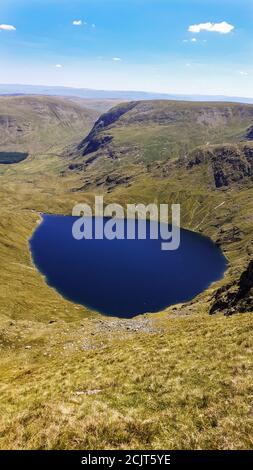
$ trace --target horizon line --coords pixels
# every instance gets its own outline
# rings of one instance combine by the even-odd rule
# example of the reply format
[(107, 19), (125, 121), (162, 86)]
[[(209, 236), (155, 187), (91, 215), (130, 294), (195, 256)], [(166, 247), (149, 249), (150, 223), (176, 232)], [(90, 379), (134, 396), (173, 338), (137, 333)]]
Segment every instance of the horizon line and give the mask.
[(253, 96), (232, 95), (208, 93), (203, 94), (182, 92), (181, 93), (175, 92), (149, 91), (142, 90), (138, 89), (129, 89), (97, 88), (93, 88), (81, 86), (59, 85), (42, 84), (20, 83), (0, 83), (0, 86), (11, 86), (37, 87), (60, 88), (76, 90), (85, 90), (101, 92), (105, 92), (128, 93), (140, 93), (147, 94), (164, 95), (168, 96), (172, 95), (181, 97), (186, 96), (195, 96), (204, 97), (208, 96), (212, 97), (216, 97), (242, 99), (252, 99), (253, 101)]

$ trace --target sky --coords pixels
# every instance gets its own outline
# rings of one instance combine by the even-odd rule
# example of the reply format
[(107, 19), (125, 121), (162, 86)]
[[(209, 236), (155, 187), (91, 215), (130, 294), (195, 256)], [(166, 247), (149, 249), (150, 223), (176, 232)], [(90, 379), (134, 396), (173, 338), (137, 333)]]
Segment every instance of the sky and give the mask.
[(12, 84), (55, 85), (111, 90), (137, 90), (183, 94), (204, 94), (253, 97), (253, 0), (0, 0), (0, 83)]

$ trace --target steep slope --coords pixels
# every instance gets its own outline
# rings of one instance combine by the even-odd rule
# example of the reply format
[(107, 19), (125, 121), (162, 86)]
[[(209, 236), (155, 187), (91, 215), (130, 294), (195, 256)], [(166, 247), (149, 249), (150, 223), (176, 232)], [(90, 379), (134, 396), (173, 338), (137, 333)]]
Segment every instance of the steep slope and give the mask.
[(253, 260), (251, 260), (248, 265), (239, 278), (238, 282), (229, 284), (224, 286), (216, 291), (214, 298), (214, 301), (209, 313), (213, 314), (219, 312), (223, 312), (227, 316), (231, 315), (235, 313), (244, 312), (248, 312), (253, 310)]
[[(111, 201), (124, 204), (128, 201), (142, 201), (147, 203), (153, 201), (172, 203), (176, 201), (181, 204), (181, 217), (183, 226), (209, 235), (222, 247), (231, 265), (223, 282), (225, 291), (229, 290), (231, 282), (236, 284), (252, 258), (253, 233), (252, 227), (253, 149), (253, 144), (250, 139), (253, 120), (253, 106), (229, 103), (194, 103), (159, 101), (121, 103), (101, 116), (97, 121), (88, 136), (72, 149), (69, 167), (73, 173), (78, 174), (82, 183), (72, 191), (83, 192), (94, 189), (112, 194)], [(240, 311), (240, 306), (246, 305), (251, 309), (251, 303), (241, 300), (236, 311)], [(208, 306), (211, 308), (216, 299), (212, 299)]]
[(17, 96), (13, 97), (0, 97), (0, 151), (21, 151), (32, 153), (47, 149), (49, 146), (66, 144), (79, 138), (84, 134), (90, 130), (99, 113), (95, 110), (85, 108), (81, 105), (61, 98), (34, 96)]
[(196, 147), (205, 144), (219, 144), (225, 142), (236, 142), (246, 137), (253, 120), (253, 106), (229, 103), (194, 103), (162, 101), (144, 101), (120, 104), (101, 116), (94, 126), (91, 132), (73, 152), (73, 157), (84, 157), (83, 162), (88, 164), (102, 157), (106, 157), (116, 160), (125, 158), (129, 161), (147, 164), (157, 160), (164, 160), (181, 158)]
[(217, 145), (211, 146), (207, 145), (196, 149), (187, 157), (186, 162), (187, 168), (194, 168), (197, 166), (208, 167), (210, 176), (213, 177), (213, 181), (216, 188), (228, 187), (232, 184), (241, 182), (248, 178), (248, 179), (252, 180), (253, 174), (253, 144), (250, 142), (243, 144), (235, 144)]

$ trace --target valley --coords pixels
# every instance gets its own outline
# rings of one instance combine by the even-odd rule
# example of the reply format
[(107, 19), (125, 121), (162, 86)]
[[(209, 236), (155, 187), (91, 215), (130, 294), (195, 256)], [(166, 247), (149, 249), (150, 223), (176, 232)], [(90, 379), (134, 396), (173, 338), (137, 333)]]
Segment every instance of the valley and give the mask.
[[(1, 361), (0, 448), (81, 449), (126, 449), (184, 448), (198, 449), (251, 448), (253, 443), (252, 424), (252, 371), (253, 285), (252, 270), (253, 248), (252, 210), (253, 190), (253, 152), (252, 135), (253, 105), (228, 103), (194, 103), (167, 101), (149, 101), (118, 103), (110, 110), (111, 103), (98, 102), (88, 106), (86, 101), (52, 97), (0, 97), (0, 152), (28, 152), (27, 158), (15, 164), (0, 164), (0, 276), (0, 343)], [(145, 313), (133, 319), (109, 318), (66, 300), (48, 285), (32, 263), (28, 242), (40, 221), (40, 213), (69, 215), (77, 202), (94, 204), (94, 194), (103, 194), (107, 203), (181, 203), (182, 227), (209, 236), (221, 248), (229, 263), (226, 276), (190, 302), (172, 306), (156, 314)]]

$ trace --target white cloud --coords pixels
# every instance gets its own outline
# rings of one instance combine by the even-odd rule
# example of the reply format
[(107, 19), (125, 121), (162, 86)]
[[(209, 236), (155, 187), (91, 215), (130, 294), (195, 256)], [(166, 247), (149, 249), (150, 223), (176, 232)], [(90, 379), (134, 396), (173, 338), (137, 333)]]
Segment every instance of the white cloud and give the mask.
[(118, 57), (114, 57), (113, 59), (112, 57), (112, 60), (117, 62), (122, 61), (122, 59)]
[(7, 31), (15, 31), (16, 29), (17, 28), (12, 25), (4, 24), (0, 24), (0, 30)]
[(75, 26), (82, 26), (83, 25), (83, 21), (81, 20), (74, 20), (72, 24)]
[(198, 40), (195, 38), (190, 38), (192, 39), (187, 40), (189, 39), (183, 39), (183, 41), (181, 42), (186, 43), (190, 43), (188, 42), (196, 43)]
[(244, 71), (239, 71), (239, 74), (242, 76), (248, 76), (248, 72)]
[(94, 23), (90, 26), (93, 28), (96, 28), (96, 25)]
[(63, 67), (62, 64), (56, 64), (55, 67), (58, 68), (62, 68)]
[(200, 33), (201, 31), (216, 32), (222, 34), (227, 34), (231, 32), (234, 28), (234, 26), (230, 24), (225, 21), (218, 23), (213, 23), (209, 22), (192, 25), (189, 26), (188, 31), (192, 33)]

